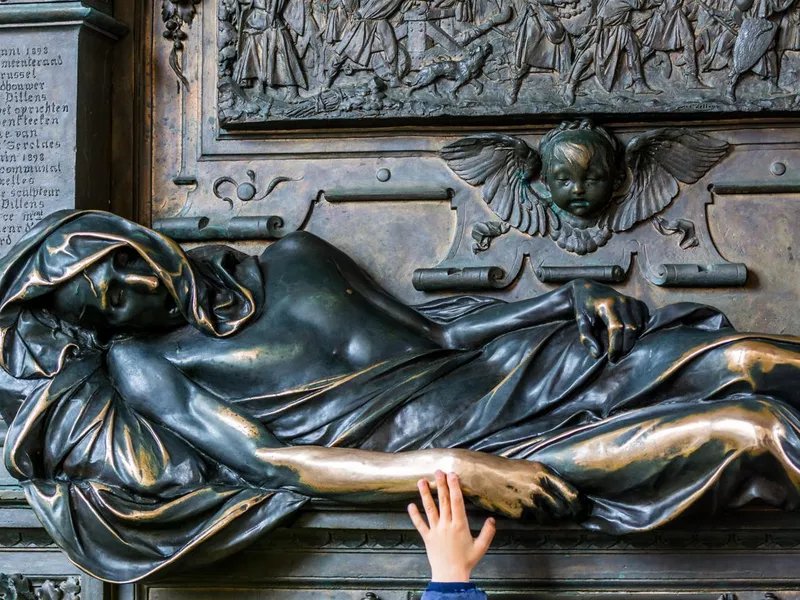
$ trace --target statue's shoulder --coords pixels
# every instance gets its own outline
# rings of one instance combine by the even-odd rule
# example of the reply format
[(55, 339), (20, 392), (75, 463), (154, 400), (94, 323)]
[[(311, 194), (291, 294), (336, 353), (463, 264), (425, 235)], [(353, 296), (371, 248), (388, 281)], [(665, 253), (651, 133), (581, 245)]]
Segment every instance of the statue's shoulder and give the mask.
[(156, 343), (154, 339), (149, 339), (134, 337), (131, 337), (113, 341), (109, 346), (106, 355), (106, 360), (109, 370), (123, 372), (130, 370), (138, 370), (144, 368), (149, 360), (159, 355), (155, 347)]
[(297, 231), (288, 234), (268, 247), (262, 255), (262, 258), (269, 260), (278, 258), (285, 259), (290, 257), (295, 258), (307, 257), (313, 259), (320, 259), (333, 253), (340, 253), (342, 252), (325, 240), (312, 233), (304, 231)]

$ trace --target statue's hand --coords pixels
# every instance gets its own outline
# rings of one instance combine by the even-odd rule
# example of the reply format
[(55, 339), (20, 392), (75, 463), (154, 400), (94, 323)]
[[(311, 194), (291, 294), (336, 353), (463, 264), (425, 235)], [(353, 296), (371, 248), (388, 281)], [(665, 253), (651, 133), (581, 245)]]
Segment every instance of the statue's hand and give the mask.
[(603, 354), (604, 343), (607, 339), (606, 349), (609, 359), (613, 362), (630, 352), (635, 342), (644, 330), (649, 319), (649, 311), (645, 303), (624, 295), (609, 287), (586, 280), (576, 280), (567, 285), (571, 288), (572, 301), (581, 342), (585, 345), (593, 357), (598, 358)]
[(476, 504), (490, 511), (517, 518), (529, 513), (539, 521), (545, 521), (575, 517), (581, 510), (578, 493), (571, 485), (540, 463), (524, 460), (507, 459), (488, 454), (470, 453), (472, 456), (468, 463), (458, 468), (459, 477), (464, 494)]

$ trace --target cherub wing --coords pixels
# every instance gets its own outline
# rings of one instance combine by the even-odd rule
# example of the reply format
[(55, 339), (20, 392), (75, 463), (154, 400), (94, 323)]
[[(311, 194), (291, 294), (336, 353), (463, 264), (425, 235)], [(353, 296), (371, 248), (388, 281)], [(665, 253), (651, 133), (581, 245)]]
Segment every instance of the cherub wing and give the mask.
[(695, 183), (700, 179), (728, 153), (729, 143), (703, 134), (680, 128), (664, 128), (647, 132), (631, 139), (626, 148), (626, 161), (631, 173), (631, 182), (625, 193), (614, 201), (605, 218), (605, 223), (615, 232), (626, 231), (638, 223), (659, 213), (673, 201), (680, 191), (679, 182), (690, 184)]
[(496, 215), (511, 226), (525, 233), (545, 235), (548, 227), (547, 205), (540, 194), (531, 184), (540, 175), (541, 161), (539, 154), (521, 139), (503, 134), (482, 134), (465, 137), (444, 147), (441, 152), (442, 157), (453, 171), (466, 182), (474, 186), (482, 186), (482, 198)]

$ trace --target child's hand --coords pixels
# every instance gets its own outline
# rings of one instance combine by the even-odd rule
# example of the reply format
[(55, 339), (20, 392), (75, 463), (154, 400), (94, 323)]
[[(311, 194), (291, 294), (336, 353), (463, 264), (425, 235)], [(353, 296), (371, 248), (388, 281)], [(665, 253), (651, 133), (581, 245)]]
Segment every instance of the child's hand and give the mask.
[(474, 540), (469, 529), (463, 497), (457, 476), (454, 472), (446, 476), (442, 471), (436, 471), (439, 506), (438, 512), (427, 482), (421, 479), (418, 484), (423, 506), (428, 520), (427, 525), (415, 503), (408, 506), (408, 510), (411, 520), (423, 539), (428, 559), (432, 569), (432, 581), (437, 583), (460, 582), (469, 582), (472, 571), (486, 553), (495, 534), (495, 522), (493, 518), (487, 519), (478, 537)]

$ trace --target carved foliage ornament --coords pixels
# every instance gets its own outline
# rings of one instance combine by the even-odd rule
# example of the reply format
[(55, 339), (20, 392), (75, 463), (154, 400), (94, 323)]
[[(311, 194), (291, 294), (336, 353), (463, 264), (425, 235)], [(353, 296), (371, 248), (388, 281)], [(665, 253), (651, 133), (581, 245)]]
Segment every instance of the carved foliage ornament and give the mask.
[(44, 581), (37, 589), (27, 577), (19, 575), (7, 575), (0, 572), (0, 600), (80, 600), (80, 583), (78, 578), (70, 577), (60, 582), (56, 583), (49, 580)]
[(164, 38), (172, 42), (172, 48), (169, 59), (169, 64), (182, 84), (188, 88), (188, 82), (183, 73), (179, 57), (184, 48), (184, 43), (188, 37), (183, 25), (191, 26), (196, 15), (197, 7), (202, 0), (162, 0), (162, 19), (165, 25), (165, 29), (163, 33)]
[(444, 147), (440, 153), (451, 169), (466, 182), (474, 186), (481, 186), (482, 198), (505, 226), (490, 232), (479, 232), (477, 250), (484, 250), (489, 246), (485, 238), (502, 236), (510, 227), (533, 236), (548, 236), (565, 251), (581, 255), (594, 252), (606, 244), (615, 233), (629, 230), (642, 221), (652, 218), (657, 229), (664, 234), (683, 233), (682, 245), (689, 247), (696, 242), (691, 221), (672, 223), (655, 217), (670, 205), (680, 192), (680, 183), (695, 184), (728, 153), (728, 142), (682, 128), (664, 128), (652, 130), (636, 136), (624, 145), (609, 131), (586, 120), (564, 123), (543, 137), (537, 152), (520, 138), (494, 133), (469, 136)]

